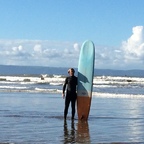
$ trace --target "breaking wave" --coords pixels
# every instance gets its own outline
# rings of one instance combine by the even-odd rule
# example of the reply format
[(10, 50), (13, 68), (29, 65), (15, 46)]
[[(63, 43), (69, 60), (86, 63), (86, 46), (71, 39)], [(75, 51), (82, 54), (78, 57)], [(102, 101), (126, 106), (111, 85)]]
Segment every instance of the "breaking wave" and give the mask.
[[(33, 75), (29, 76), (0, 76), (0, 91), (3, 92), (26, 92), (31, 93), (29, 92), (38, 93), (62, 93), (62, 86), (64, 82), (65, 78), (63, 75), (46, 75), (42, 78), (37, 76), (31, 76)], [(144, 96), (144, 78), (134, 77), (125, 77), (103, 76), (95, 76), (93, 82), (93, 97), (123, 97), (128, 98), (126, 97), (136, 98), (143, 98)]]

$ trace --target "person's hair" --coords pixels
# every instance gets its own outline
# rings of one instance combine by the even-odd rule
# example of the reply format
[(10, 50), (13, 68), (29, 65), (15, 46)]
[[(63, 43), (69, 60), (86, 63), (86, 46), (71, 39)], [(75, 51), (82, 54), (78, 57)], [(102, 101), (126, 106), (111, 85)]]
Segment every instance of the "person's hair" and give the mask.
[(75, 72), (76, 71), (72, 68), (71, 67), (68, 71), (69, 74), (71, 70), (74, 74)]

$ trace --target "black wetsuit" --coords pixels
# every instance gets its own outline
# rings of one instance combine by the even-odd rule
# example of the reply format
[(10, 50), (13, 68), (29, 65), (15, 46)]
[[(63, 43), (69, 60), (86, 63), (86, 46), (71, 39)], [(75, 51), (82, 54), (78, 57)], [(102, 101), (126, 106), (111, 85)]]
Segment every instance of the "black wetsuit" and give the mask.
[(75, 104), (77, 96), (76, 91), (77, 81), (77, 77), (75, 76), (70, 76), (66, 78), (65, 81), (64, 85), (63, 86), (63, 94), (65, 91), (67, 85), (66, 95), (65, 102), (64, 117), (66, 120), (67, 115), (70, 102), (71, 102), (72, 114), (72, 119), (74, 119), (75, 111)]

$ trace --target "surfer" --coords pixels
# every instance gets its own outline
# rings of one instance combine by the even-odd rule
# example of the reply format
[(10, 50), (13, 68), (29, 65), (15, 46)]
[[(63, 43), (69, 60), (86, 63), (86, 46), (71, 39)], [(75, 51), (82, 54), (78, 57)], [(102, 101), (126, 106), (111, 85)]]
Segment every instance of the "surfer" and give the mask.
[[(65, 101), (64, 116), (65, 121), (66, 120), (67, 115), (70, 102), (71, 102), (72, 114), (72, 120), (74, 119), (75, 113), (75, 104), (77, 96), (76, 90), (77, 86), (77, 77), (74, 75), (75, 71), (73, 68), (70, 68), (68, 71), (69, 76), (67, 77), (66, 77), (63, 87), (63, 91), (62, 95), (64, 99), (65, 97)], [(66, 96), (65, 93), (65, 88), (66, 90)], [(67, 90), (66, 88), (67, 85)]]

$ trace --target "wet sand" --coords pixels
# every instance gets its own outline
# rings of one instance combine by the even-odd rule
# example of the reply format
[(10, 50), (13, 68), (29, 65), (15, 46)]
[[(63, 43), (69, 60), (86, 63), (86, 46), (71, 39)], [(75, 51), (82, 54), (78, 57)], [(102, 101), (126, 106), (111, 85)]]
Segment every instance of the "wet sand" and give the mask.
[(62, 144), (73, 143), (115, 143), (113, 142), (121, 143), (125, 143), (144, 142), (144, 110), (143, 99), (127, 98), (104, 98), (96, 97), (92, 99), (91, 112), (90, 110), (89, 121), (85, 122), (78, 121), (77, 116), (76, 116), (74, 121), (70, 120), (71, 114), (71, 106), (69, 109), (68, 118), (65, 122), (63, 118), (64, 101), (60, 94), (20, 93), (0, 93), (0, 126), (1, 124), (0, 133), (0, 142), (19, 144), (29, 144), (33, 143), (38, 144), (48, 144), (58, 143)]

